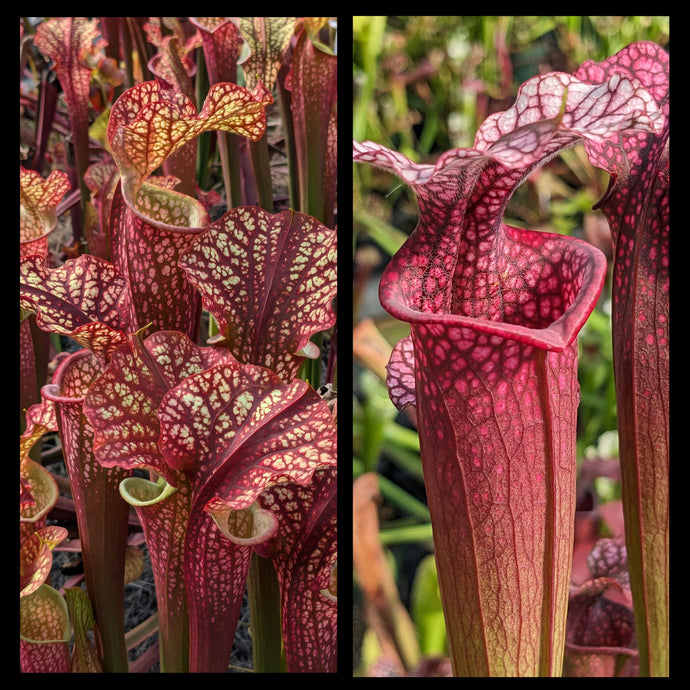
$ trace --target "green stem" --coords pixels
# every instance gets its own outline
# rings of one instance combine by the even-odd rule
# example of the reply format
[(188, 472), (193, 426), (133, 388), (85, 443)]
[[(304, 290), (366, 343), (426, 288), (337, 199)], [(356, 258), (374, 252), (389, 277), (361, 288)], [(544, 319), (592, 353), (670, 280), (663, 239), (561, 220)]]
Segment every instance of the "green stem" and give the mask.
[(277, 83), (281, 116), (285, 139), (288, 165), (289, 199), (290, 207), (294, 209), (298, 209), (299, 201), (299, 177), (297, 167), (297, 158), (295, 146), (295, 142), (294, 125), (292, 117), (291, 102), (291, 92), (285, 88), (284, 83), (288, 70), (288, 66), (283, 66), (279, 72)]
[(432, 524), (423, 524), (421, 525), (411, 525), (398, 527), (381, 531), (379, 535), (382, 545), (389, 546), (399, 544), (406, 544), (422, 542), (431, 542), (433, 539)]
[(384, 36), (386, 30), (387, 16), (370, 16), (358, 29), (356, 39), (357, 45), (362, 55), (361, 61), (364, 73), (360, 76), (359, 85), (359, 95), (354, 104), (353, 125), (353, 135), (356, 140), (361, 141), (368, 138), (368, 134), (372, 129), (372, 111), (371, 104), (374, 103), (376, 83), (378, 77), (379, 59), (383, 50)]
[(300, 181), (300, 193), (301, 197), (299, 210), (311, 216), (323, 221), (325, 217), (324, 212), (324, 187), (325, 165), (323, 160), (319, 157), (315, 155), (309, 155), (307, 159), (307, 169), (306, 174)]
[(140, 644), (154, 634), (159, 629), (159, 613), (158, 610), (141, 623), (130, 630), (125, 635), (125, 642), (128, 649), (135, 647)]
[(273, 212), (273, 193), (269, 161), (268, 146), (268, 142), (265, 135), (258, 141), (249, 141), (249, 146), (259, 199), (259, 204), (262, 208), (271, 213)]
[(281, 672), (281, 654), (282, 638), (280, 610), (281, 606), (279, 585), (272, 561), (253, 553), (251, 559), (248, 580), (248, 585), (253, 645), (254, 669), (256, 673)]
[[(302, 363), (298, 372), (298, 378), (307, 381), (317, 391), (321, 384), (321, 356), (315, 359), (305, 359)], [(322, 345), (323, 333), (317, 333), (311, 338), (312, 342), (318, 346), (320, 351)]]
[[(129, 672), (128, 660), (124, 638), (124, 555), (121, 545), (126, 544), (127, 530), (128, 506), (122, 507), (122, 500), (117, 501), (114, 496), (107, 496), (101, 502), (102, 519), (94, 530), (96, 519), (95, 511), (88, 513), (89, 517), (90, 546), (88, 555), (83, 551), (84, 565), (88, 590), (92, 599), (96, 616), (96, 623), (102, 645), (104, 672)], [(97, 536), (100, 532), (102, 542), (100, 547)]]
[[(322, 371), (321, 353), (320, 356), (314, 360), (310, 360), (311, 366), (311, 370), (310, 383), (314, 389), (318, 390), (321, 385)], [(312, 342), (318, 346), (320, 354), (322, 350), (323, 338), (323, 333), (320, 332), (312, 336)]]
[(236, 134), (217, 131), (218, 143), (228, 210), (242, 205), (243, 201), (241, 183), (241, 177), (239, 163), (240, 158), (239, 145), (239, 140)]

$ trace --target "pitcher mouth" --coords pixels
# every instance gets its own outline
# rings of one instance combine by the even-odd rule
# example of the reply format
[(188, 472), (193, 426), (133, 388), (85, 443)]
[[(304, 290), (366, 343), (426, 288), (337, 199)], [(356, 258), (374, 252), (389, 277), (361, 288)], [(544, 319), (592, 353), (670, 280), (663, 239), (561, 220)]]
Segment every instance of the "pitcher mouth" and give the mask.
[[(509, 315), (499, 315), (494, 318), (486, 316), (473, 316), (446, 310), (435, 312), (421, 310), (402, 292), (398, 264), (395, 259), (385, 268), (379, 287), (379, 298), (384, 308), (397, 319), (412, 324), (436, 324), (448, 327), (468, 327), (488, 334), (515, 340), (551, 351), (560, 352), (570, 345), (594, 308), (603, 288), (606, 274), (607, 259), (601, 252), (588, 243), (574, 238), (539, 231), (517, 230), (544, 241), (555, 237), (584, 261), (577, 268), (566, 263), (573, 273), (568, 291), (564, 285), (560, 298), (564, 305), (551, 319), (547, 313), (537, 318), (523, 318), (524, 314), (518, 309)], [(545, 297), (535, 291), (530, 299), (537, 304)], [(539, 310), (533, 306), (533, 311)]]
[[(44, 398), (56, 403), (83, 403), (87, 391), (92, 382), (102, 371), (99, 361), (89, 349), (80, 349), (70, 354), (61, 361), (54, 375), (52, 383), (42, 386), (41, 393)], [(71, 393), (69, 389), (74, 389)]]

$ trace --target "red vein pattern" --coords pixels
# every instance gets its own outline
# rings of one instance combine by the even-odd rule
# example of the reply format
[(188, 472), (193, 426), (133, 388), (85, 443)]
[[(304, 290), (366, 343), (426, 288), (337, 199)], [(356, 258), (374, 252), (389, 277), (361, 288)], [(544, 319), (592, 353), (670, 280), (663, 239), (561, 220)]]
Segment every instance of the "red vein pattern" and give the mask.
[[(123, 318), (128, 332), (135, 332), (151, 323), (152, 330), (179, 330), (194, 340), (197, 336), (201, 307), (201, 298), (178, 265), (178, 259), (202, 231), (202, 227), (185, 229), (168, 226), (155, 226), (145, 221), (126, 202), (118, 183), (112, 200), (111, 221), (111, 244), (112, 258), (120, 274), (126, 278), (126, 289), (122, 299)], [(162, 188), (148, 185), (149, 189), (158, 189), (161, 194), (166, 193)], [(206, 210), (199, 203), (199, 209), (205, 216)], [(181, 213), (177, 222), (186, 222)]]
[(241, 207), (228, 212), (201, 235), (181, 258), (179, 264), (202, 295), (203, 305), (216, 319), (224, 344), (240, 362), (262, 365), (273, 370), (286, 382), (294, 379), (305, 356), (313, 358), (319, 355), (308, 339), (314, 334), (329, 328), (336, 322), (331, 303), (336, 293), (337, 234), (310, 216), (290, 211), (271, 214), (259, 208)]
[(34, 592), (43, 584), (50, 574), (53, 561), (52, 552), (53, 548), (67, 537), (68, 533), (65, 528), (54, 525), (38, 529), (22, 542), (20, 550), (20, 596), (26, 596)]
[[(41, 23), (37, 29), (34, 39), (34, 44), (42, 53), (55, 61), (60, 81), (69, 104), (70, 112), (75, 121), (83, 124), (88, 130), (88, 112), (87, 108), (92, 67), (87, 64), (88, 53), (92, 50), (94, 41), (99, 38), (98, 20), (81, 17), (57, 17)], [(104, 42), (102, 37), (98, 43), (102, 46)]]
[[(159, 331), (142, 341), (139, 334), (135, 334), (112, 356), (108, 367), (89, 389), (83, 410), (94, 429), (93, 452), (98, 461), (106, 467), (121, 467), (128, 470), (143, 468), (152, 470), (179, 490), (166, 500), (136, 507), (145, 532), (156, 583), (161, 621), (161, 662), (167, 670), (187, 671), (189, 662), (187, 658), (189, 634), (185, 578), (185, 559), (186, 539), (191, 503), (191, 489), (187, 480), (165, 462), (158, 449), (160, 430), (157, 414), (158, 405), (166, 393), (186, 377), (228, 357), (225, 351), (197, 347), (183, 332)], [(200, 545), (194, 545), (190, 558), (194, 559)]]
[(227, 672), (247, 579), (252, 546), (236, 544), (226, 538), (208, 513), (202, 509), (204, 499), (192, 503), (185, 539), (185, 563), (184, 570), (189, 609), (190, 653), (190, 672)]
[[(608, 590), (619, 596), (623, 593), (626, 601), (631, 596), (624, 538), (599, 539), (586, 559), (592, 578), (571, 591), (568, 616), (568, 636), (564, 668), (566, 677), (625, 677), (639, 675), (637, 659), (634, 620), (631, 608), (619, 599), (614, 601), (606, 596)], [(622, 668), (615, 668), (621, 661), (618, 657), (628, 649), (631, 655)]]
[(161, 647), (160, 652), (161, 670), (167, 672), (187, 672), (189, 668), (189, 620), (187, 594), (185, 579), (185, 548), (190, 509), (190, 485), (181, 478), (177, 483), (178, 490), (164, 500), (140, 496), (145, 505), (137, 505), (135, 509), (143, 529), (154, 575), (160, 624), (159, 628)]
[(248, 56), (242, 63), (243, 70), (247, 76), (248, 83), (251, 87), (259, 78), (270, 90), (274, 87), (283, 59), (283, 54), (289, 46), (298, 18), (294, 17), (241, 17), (239, 21), (240, 33), (249, 46), (250, 52)]
[(59, 491), (53, 475), (40, 464), (32, 460), (27, 456), (23, 456), (20, 462), (20, 542), (24, 540), (30, 533), (45, 526), (48, 514), (53, 508), (59, 497)]
[(139, 335), (132, 335), (128, 342), (112, 355), (109, 366), (89, 390), (85, 402), (85, 413), (95, 430), (94, 452), (99, 462), (107, 466), (120, 466), (129, 469), (146, 468), (154, 471), (174, 487), (179, 485), (178, 473), (166, 463), (158, 447), (160, 426), (157, 414), (159, 404), (167, 392), (187, 377), (230, 357), (224, 350), (212, 348), (200, 348), (181, 332), (158, 331), (142, 342)]
[(415, 371), (414, 348), (411, 337), (405, 337), (395, 345), (386, 368), (387, 372), (387, 385), (390, 399), (398, 409), (402, 410), (411, 405), (416, 406), (415, 385)]
[(58, 430), (54, 406), (46, 401), (41, 403), (32, 405), (26, 413), (27, 428), (20, 438), (20, 543), (34, 531), (46, 526), (47, 516), (59, 498), (59, 491), (53, 475), (41, 464), (31, 459), (28, 454), (34, 445), (45, 433)]
[(422, 454), (454, 671), (456, 675), (560, 675), (569, 581), (575, 489), (575, 430), (578, 399), (576, 335), (596, 304), (607, 271), (604, 255), (589, 244), (568, 237), (508, 227), (501, 222), (503, 211), (514, 189), (536, 167), (579, 140), (600, 142), (626, 128), (653, 133), (661, 128), (659, 108), (642, 84), (621, 73), (601, 84), (591, 85), (571, 75), (555, 73), (532, 78), (521, 87), (514, 107), (490, 117), (478, 131), (473, 149), (450, 150), (434, 166), (417, 164), (374, 143), (354, 144), (354, 159), (388, 169), (411, 185), (419, 199), (420, 219), (416, 230), (388, 265), (380, 282), (381, 303), (393, 316), (411, 323), (411, 340), (396, 347), (389, 365), (389, 385), (393, 401), (402, 406), (416, 402)]
[(260, 82), (253, 91), (226, 82), (212, 85), (199, 114), (191, 100), (182, 93), (166, 88), (161, 82), (143, 82), (127, 90), (113, 105), (106, 134), (121, 175), (121, 183), (115, 193), (111, 213), (111, 240), (113, 261), (128, 281), (129, 296), (127, 310), (130, 331), (135, 331), (149, 323), (157, 330), (177, 329), (196, 340), (201, 305), (199, 296), (178, 267), (178, 259), (198, 233), (207, 226), (209, 218), (205, 207), (200, 201), (160, 184), (149, 177), (160, 165), (203, 132), (215, 129), (234, 133), (256, 140), (263, 136), (266, 124), (265, 108), (273, 99)]
[[(196, 70), (196, 65), (190, 54), (201, 45), (201, 38), (197, 31), (187, 39), (182, 25), (178, 18), (166, 20), (167, 29), (172, 30), (172, 34), (162, 36), (160, 18), (151, 18), (143, 27), (147, 34), (149, 42), (158, 48), (158, 52), (149, 61), (148, 66), (154, 76), (167, 87), (188, 96), (191, 101), (195, 101), (194, 87), (192, 78)], [(196, 178), (197, 142), (195, 138), (186, 142), (167, 157), (163, 165), (164, 174), (177, 176), (181, 180), (178, 191), (191, 196), (195, 194)]]
[(47, 257), (48, 252), (47, 235), (55, 229), (57, 222), (56, 208), (70, 186), (67, 174), (62, 171), (55, 170), (45, 179), (36, 171), (28, 170), (20, 165), (20, 257), (36, 254)]
[(124, 287), (124, 281), (112, 264), (100, 258), (86, 254), (52, 269), (45, 265), (44, 258), (38, 255), (24, 257), (20, 262), (20, 304), (24, 309), (37, 314), (36, 324), (43, 330), (65, 334), (92, 351), (95, 355), (104, 360), (125, 340), (120, 319), (120, 300)]
[(219, 83), (211, 86), (201, 111), (197, 114), (196, 108), (185, 94), (167, 89), (158, 81), (142, 83), (127, 90), (113, 105), (108, 125), (107, 137), (122, 177), (122, 192), (127, 203), (143, 219), (152, 224), (186, 228), (203, 227), (208, 220), (202, 205), (186, 195), (153, 187), (145, 181), (171, 154), (203, 132), (215, 129), (257, 140), (263, 136), (266, 125), (265, 109), (272, 101), (272, 96), (260, 82), (252, 92), (235, 84)]
[[(265, 368), (237, 363), (225, 348), (197, 346), (179, 332), (156, 332), (142, 342), (138, 335), (112, 355), (109, 367), (88, 392), (84, 409), (95, 430), (94, 451), (102, 463), (152, 469), (181, 490), (162, 503), (137, 508), (150, 538), (152, 558), (169, 608), (176, 606), (182, 572), (189, 606), (190, 636), (190, 671), (226, 669), (247, 575), (251, 546), (235, 544), (225, 537), (212, 518), (213, 510), (242, 509), (252, 504), (267, 485), (288, 481), (307, 483), (318, 466), (336, 463), (335, 426), (327, 405), (303, 380), (284, 385), (277, 375)], [(174, 531), (179, 536), (172, 545), (169, 537)], [(177, 579), (166, 584), (172, 573)]]
[(177, 470), (185, 472), (192, 482), (196, 495), (212, 491), (213, 495), (205, 507), (209, 511), (225, 505), (240, 510), (252, 504), (267, 486), (288, 481), (307, 484), (317, 466), (336, 463), (335, 426), (328, 406), (306, 382), (298, 379), (286, 385), (271, 371), (262, 367), (232, 363), (222, 363), (187, 378), (167, 394), (160, 403), (158, 414), (161, 429), (159, 447), (168, 464)]
[(221, 81), (236, 83), (237, 79), (237, 65), (243, 40), (236, 25), (227, 18), (213, 17), (189, 17), (190, 21), (200, 32), (203, 44), (204, 55), (209, 75), (216, 75), (215, 81)]
[(63, 453), (77, 516), (87, 590), (93, 605), (106, 652), (103, 660), (104, 670), (109, 673), (127, 667), (127, 655), (124, 639), (124, 592), (121, 588), (124, 576), (128, 529), (129, 507), (120, 497), (119, 484), (131, 473), (119, 467), (104, 467), (97, 461), (94, 450), (94, 429), (85, 416), (84, 397), (91, 386), (102, 372), (102, 363), (89, 350), (79, 350), (65, 358), (54, 373), (53, 382), (42, 389), (42, 397), (54, 404)]
[(43, 22), (38, 26), (33, 44), (45, 55), (54, 60), (60, 83), (67, 102), (78, 173), (82, 177), (89, 163), (88, 140), (89, 118), (89, 88), (92, 70), (96, 66), (89, 64), (94, 52), (106, 45), (105, 40), (99, 36), (98, 18), (72, 17), (53, 17)]
[(608, 220), (614, 242), (614, 260), (612, 294), (613, 349), (619, 425), (621, 472), (629, 566), (632, 574), (641, 674), (668, 676), (669, 556), (668, 552), (669, 508), (669, 425), (670, 404), (669, 333), (669, 262), (670, 256), (669, 185), (669, 55), (658, 46), (647, 42), (634, 44), (602, 63), (585, 62), (576, 75), (595, 84), (617, 75), (637, 80), (651, 93), (663, 116), (654, 132), (624, 132), (603, 142), (589, 141), (586, 149), (591, 161), (611, 174), (609, 189), (599, 205)]
[(317, 470), (310, 485), (282, 484), (265, 490), (260, 497), (260, 504), (277, 516), (280, 522), (280, 529), (276, 540), (256, 549), (260, 554), (273, 558), (281, 589), (283, 637), (285, 643), (288, 672), (311, 672), (332, 673), (337, 670), (337, 597), (332, 593), (336, 588), (333, 582), (337, 556), (337, 470), (334, 466)]
[(150, 59), (148, 64), (149, 68), (159, 81), (187, 95), (190, 99), (194, 100), (194, 91), (191, 78), (197, 69), (192, 55), (196, 48), (201, 46), (202, 41), (199, 33), (195, 31), (191, 36), (187, 37), (183, 26), (179, 18), (165, 19), (166, 29), (172, 33), (163, 34), (160, 18), (152, 17), (143, 26), (148, 42), (158, 48), (157, 54)]
[(42, 400), (41, 403), (33, 404), (26, 412), (26, 429), (20, 438), (20, 455), (22, 459), (27, 458), (30, 450), (35, 443), (40, 438), (46, 433), (57, 430), (57, 422), (55, 414), (54, 406)]
[(93, 629), (95, 622), (95, 616), (87, 593), (79, 587), (72, 587), (65, 590), (65, 598), (68, 608), (74, 636), (71, 673), (103, 673), (103, 668), (94, 644), (88, 633)]
[(275, 373), (263, 368), (235, 363), (221, 363), (205, 371), (190, 376), (168, 393), (161, 402), (158, 413), (161, 427), (159, 446), (168, 463), (186, 474), (192, 485), (192, 506), (187, 528), (185, 569), (190, 615), (190, 670), (200, 669), (221, 671), (230, 654), (247, 575), (252, 546), (246, 542), (236, 544), (226, 538), (211, 516), (226, 514), (228, 506), (238, 511), (249, 507), (267, 486), (290, 481), (307, 484), (318, 466), (337, 462), (335, 427), (327, 404), (302, 380), (283, 385)]
[(293, 54), (292, 69), (286, 82), (291, 90), (291, 104), (295, 136), (300, 194), (300, 210), (319, 219), (329, 226), (333, 226), (335, 202), (337, 169), (334, 161), (337, 153), (337, 57), (326, 53), (314, 45), (304, 29), (299, 35)]
[(113, 197), (120, 178), (119, 171), (111, 159), (104, 161), (100, 161), (89, 166), (84, 174), (84, 182), (91, 193), (91, 202), (95, 208), (98, 215), (98, 223), (88, 238), (89, 253), (110, 260), (110, 237), (111, 209)]
[(20, 598), (20, 666), (23, 672), (44, 673), (69, 673), (71, 669), (71, 661), (69, 645), (71, 633), (67, 607), (63, 598), (56, 590), (44, 584), (33, 594)]

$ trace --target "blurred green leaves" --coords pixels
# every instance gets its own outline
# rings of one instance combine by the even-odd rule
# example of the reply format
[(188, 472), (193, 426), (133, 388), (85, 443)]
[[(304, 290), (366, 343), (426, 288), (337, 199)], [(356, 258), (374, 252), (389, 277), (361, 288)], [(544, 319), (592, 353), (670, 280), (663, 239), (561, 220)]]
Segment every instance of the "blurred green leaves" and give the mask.
[(495, 103), (503, 110), (503, 101), (513, 98), (519, 84), (540, 72), (558, 70), (572, 72), (585, 60), (601, 61), (634, 41), (649, 40), (664, 46), (668, 44), (670, 17), (658, 16), (367, 16), (353, 18), (354, 138), (360, 141), (370, 138), (414, 158), (460, 146), (471, 146), (477, 129)]
[(417, 628), (421, 654), (428, 656), (441, 655), (447, 654), (447, 646), (444, 619), (435, 561), (433, 554), (423, 558), (418, 567), (412, 587), (411, 600), (411, 614)]

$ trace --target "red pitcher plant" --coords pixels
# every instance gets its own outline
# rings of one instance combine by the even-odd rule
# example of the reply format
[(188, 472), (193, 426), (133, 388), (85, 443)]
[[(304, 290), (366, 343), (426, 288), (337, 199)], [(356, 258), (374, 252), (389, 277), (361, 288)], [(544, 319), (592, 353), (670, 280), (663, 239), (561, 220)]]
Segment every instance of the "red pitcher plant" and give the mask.
[(573, 74), (554, 72), (524, 82), (511, 109), (488, 117), (477, 133), (473, 148), (449, 150), (433, 165), (418, 164), (373, 142), (354, 143), (354, 160), (388, 169), (412, 187), (418, 198), (420, 219), (414, 232), (388, 265), (379, 284), (381, 304), (394, 316), (410, 324), (412, 333), (395, 347), (388, 366), (388, 392), (398, 408), (415, 405), (440, 585), (454, 675), (464, 676), (560, 676), (563, 662), (576, 494), (577, 335), (600, 296), (607, 266), (604, 255), (590, 243), (567, 236), (510, 227), (501, 220), (513, 191), (535, 169), (564, 149), (582, 141), (593, 163), (611, 173), (610, 189), (599, 205), (607, 215), (616, 247), (614, 273), (614, 343), (621, 416), (621, 454), (628, 548), (638, 556), (629, 560), (636, 604), (641, 650), (649, 646), (650, 672), (663, 672), (667, 605), (667, 445), (668, 275), (667, 54), (653, 43), (632, 44), (602, 64), (587, 63)]

